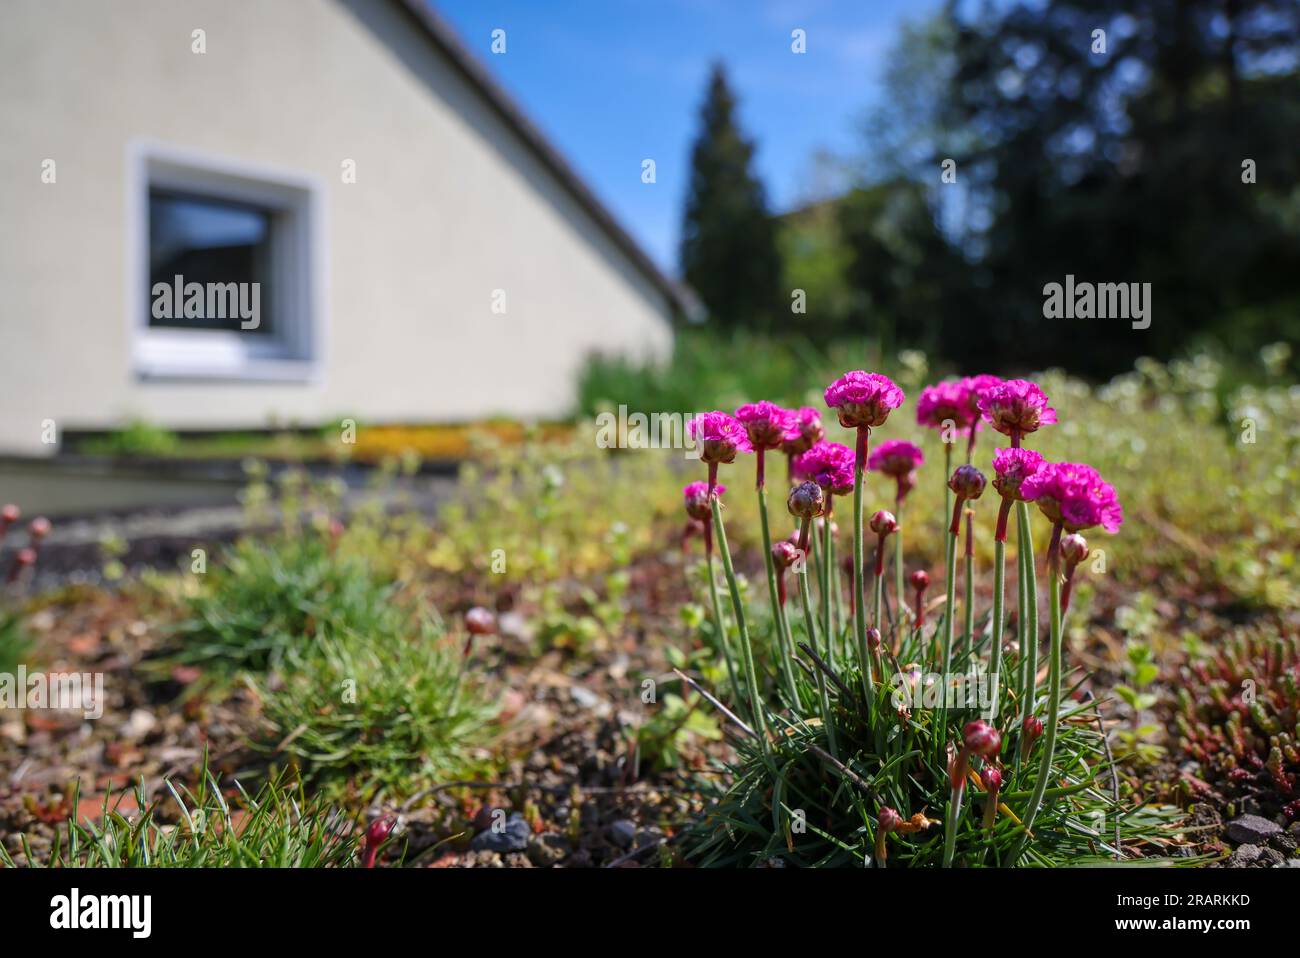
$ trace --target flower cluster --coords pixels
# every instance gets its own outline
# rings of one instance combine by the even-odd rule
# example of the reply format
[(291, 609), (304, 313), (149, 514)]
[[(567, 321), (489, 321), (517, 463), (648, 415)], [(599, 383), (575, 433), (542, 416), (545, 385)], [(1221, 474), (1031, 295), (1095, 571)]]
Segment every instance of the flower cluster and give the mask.
[(824, 395), (827, 406), (836, 410), (841, 425), (847, 428), (874, 428), (884, 424), (890, 411), (900, 406), (905, 398), (903, 390), (887, 377), (880, 374), (854, 370), (843, 375), (826, 389)]
[(743, 425), (754, 450), (781, 448), (784, 443), (796, 441), (801, 438), (800, 426), (796, 414), (771, 402), (765, 400), (755, 403), (744, 404), (736, 410), (736, 417)]
[(1034, 432), (1041, 426), (1057, 423), (1055, 410), (1048, 404), (1047, 397), (1038, 385), (1025, 380), (1008, 380), (1001, 382), (979, 395), (977, 403), (980, 414), (995, 430), (1012, 437), (1015, 442), (1023, 435)]
[(745, 426), (736, 418), (722, 411), (713, 411), (700, 414), (690, 421), (687, 426), (688, 435), (701, 444), (701, 459), (706, 463), (713, 464), (733, 462), (738, 452), (753, 452), (753, 447)]
[(1073, 463), (1047, 463), (1024, 481), (1020, 488), (1022, 497), (1037, 504), (1045, 516), (1055, 523), (1060, 523), (1068, 532), (1077, 532), (1099, 525), (1111, 534), (1118, 531), (1123, 521), (1123, 512), (1114, 488), (1103, 480), (1095, 469), (1085, 464)]
[(831, 495), (846, 495), (852, 491), (854, 479), (854, 453), (848, 447), (838, 443), (823, 441), (817, 443), (795, 460), (794, 466), (796, 475), (810, 479)]

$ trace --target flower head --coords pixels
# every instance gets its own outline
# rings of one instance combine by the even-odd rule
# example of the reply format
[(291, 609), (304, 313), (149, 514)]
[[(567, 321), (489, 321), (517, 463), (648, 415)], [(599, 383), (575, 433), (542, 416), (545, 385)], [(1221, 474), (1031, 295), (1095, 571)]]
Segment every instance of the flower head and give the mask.
[(1024, 481), (1020, 491), (1024, 499), (1036, 502), (1042, 512), (1053, 522), (1060, 522), (1068, 532), (1078, 532), (1099, 524), (1109, 533), (1117, 532), (1123, 521), (1123, 512), (1114, 488), (1103, 480), (1095, 469), (1085, 464), (1073, 463), (1048, 463)]
[(468, 610), (465, 614), (465, 621), (468, 631), (473, 635), (487, 635), (495, 632), (496, 626), (495, 618), (489, 610), (479, 605)]
[(910, 583), (913, 589), (919, 592), (925, 591), (931, 582), (927, 572), (921, 568), (913, 572), (910, 577)]
[(1041, 426), (1057, 423), (1056, 411), (1048, 404), (1048, 398), (1037, 384), (1024, 380), (1007, 380), (985, 390), (977, 399), (978, 408), (984, 420), (999, 432), (1009, 435), (1021, 435), (1034, 432)]
[(981, 771), (980, 775), (982, 783), (986, 792), (995, 794), (1000, 790), (1002, 783), (1002, 775), (998, 768), (992, 765), (985, 765)]
[(21, 514), (19, 507), (13, 504), (5, 504), (0, 510), (0, 527), (7, 527), (15, 522), (20, 518)]
[(965, 381), (945, 381), (923, 388), (917, 402), (917, 421), (920, 425), (936, 429), (943, 429), (949, 423), (958, 428), (964, 428), (970, 425), (976, 416), (971, 407), (970, 390)]
[(963, 740), (965, 748), (976, 754), (986, 758), (994, 756), (1000, 751), (1001, 743), (1001, 735), (993, 726), (982, 720), (975, 720), (967, 723), (963, 731)]
[(878, 826), (881, 831), (885, 833), (893, 832), (902, 824), (903, 820), (897, 811), (888, 806), (881, 806), (878, 812)]
[(906, 477), (924, 463), (924, 456), (920, 448), (914, 444), (905, 440), (891, 439), (880, 444), (870, 455), (867, 466), (869, 470), (878, 472), (898, 478)]
[(743, 425), (754, 449), (779, 449), (785, 442), (797, 440), (800, 436), (798, 420), (795, 413), (765, 400), (755, 403), (750, 403), (740, 406), (736, 411), (736, 417)]
[(811, 479), (832, 495), (846, 495), (853, 490), (855, 457), (853, 451), (843, 444), (823, 441), (817, 443), (795, 460), (794, 466), (797, 474)]
[[(686, 511), (689, 517), (701, 521), (708, 521), (711, 517), (711, 503), (709, 499), (708, 483), (704, 481), (696, 481), (686, 485), (683, 489)], [(725, 485), (715, 484), (713, 488), (713, 494), (715, 498), (722, 495), (726, 489)]]
[(795, 486), (790, 493), (787, 500), (787, 507), (790, 514), (800, 519), (810, 519), (818, 515), (823, 511), (825, 503), (825, 494), (820, 485), (813, 481), (804, 481)]
[(878, 650), (882, 643), (882, 639), (880, 631), (874, 627), (868, 627), (865, 632), (865, 636), (868, 647), (870, 651), (874, 652)]
[(895, 517), (891, 512), (884, 510), (879, 510), (871, 516), (868, 527), (879, 536), (884, 537), (896, 531), (898, 527), (898, 523)]
[(986, 480), (982, 472), (970, 464), (960, 465), (953, 473), (948, 484), (950, 489), (960, 497), (967, 500), (974, 500), (980, 498), (985, 488)]
[(828, 407), (836, 409), (840, 424), (847, 428), (876, 428), (885, 422), (891, 410), (901, 405), (905, 397), (902, 389), (886, 376), (855, 369), (843, 375), (825, 390), (824, 398)]
[(1044, 728), (1042, 720), (1032, 715), (1027, 715), (1022, 723), (1022, 731), (1027, 740), (1032, 742), (1038, 738), (1043, 734)]
[(797, 434), (795, 438), (784, 441), (782, 445), (782, 450), (789, 455), (799, 455), (806, 451), (824, 438), (825, 432), (819, 411), (812, 407), (802, 407), (794, 413)]
[(790, 540), (780, 540), (772, 545), (772, 554), (775, 565), (780, 569), (787, 569), (794, 565), (798, 558), (800, 553), (798, 546)]
[(744, 425), (734, 417), (722, 411), (713, 411), (697, 415), (687, 423), (687, 433), (701, 444), (701, 458), (706, 464), (731, 463), (738, 452), (752, 452), (753, 448)]
[(980, 424), (981, 415), (979, 407), (979, 401), (987, 392), (1002, 384), (1003, 380), (999, 377), (991, 374), (979, 374), (974, 376), (963, 378), (962, 383), (967, 392), (967, 402), (973, 419), (977, 421), (977, 428)]
[(33, 543), (38, 543), (48, 535), (51, 529), (51, 524), (49, 520), (42, 516), (38, 516), (29, 523), (28, 532)]
[(1039, 470), (1046, 461), (1040, 453), (1024, 448), (996, 449), (993, 462), (995, 475), (993, 481), (993, 486), (1003, 498), (1021, 500), (1025, 498), (1022, 493), (1022, 484)]

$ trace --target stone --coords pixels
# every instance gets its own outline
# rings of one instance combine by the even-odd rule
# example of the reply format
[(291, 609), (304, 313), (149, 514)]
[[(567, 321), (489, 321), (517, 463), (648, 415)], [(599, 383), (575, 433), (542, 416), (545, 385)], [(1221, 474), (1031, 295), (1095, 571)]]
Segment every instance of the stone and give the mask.
[(471, 851), (490, 851), (500, 853), (524, 851), (528, 846), (531, 830), (526, 820), (517, 812), (509, 817), (500, 831), (490, 828), (477, 834), (471, 841)]
[(607, 833), (611, 841), (620, 848), (630, 848), (637, 832), (637, 827), (632, 821), (621, 819), (615, 821), (608, 826)]
[(1235, 850), (1229, 859), (1227, 863), (1230, 867), (1243, 867), (1254, 864), (1260, 857), (1262, 850), (1258, 845), (1242, 845)]
[(1256, 845), (1266, 843), (1273, 836), (1281, 833), (1282, 829), (1276, 823), (1256, 815), (1245, 814), (1231, 821), (1227, 824), (1226, 834), (1229, 839), (1239, 844)]

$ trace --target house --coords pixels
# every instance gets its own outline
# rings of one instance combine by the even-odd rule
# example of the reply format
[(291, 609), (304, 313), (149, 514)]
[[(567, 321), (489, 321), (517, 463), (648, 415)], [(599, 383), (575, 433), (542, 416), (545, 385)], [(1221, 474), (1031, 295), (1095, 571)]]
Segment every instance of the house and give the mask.
[[(65, 430), (107, 430), (135, 418), (179, 430), (254, 428), (354, 416), (363, 422), (460, 421), (500, 414), (530, 419), (562, 414), (570, 408), (575, 373), (590, 351), (663, 358), (671, 348), (671, 321), (688, 303), (423, 0), (295, 0), (267, 4), (226, 0), (9, 0), (0, 33), (0, 451), (41, 453)], [(474, 43), (488, 57), (491, 37)]]

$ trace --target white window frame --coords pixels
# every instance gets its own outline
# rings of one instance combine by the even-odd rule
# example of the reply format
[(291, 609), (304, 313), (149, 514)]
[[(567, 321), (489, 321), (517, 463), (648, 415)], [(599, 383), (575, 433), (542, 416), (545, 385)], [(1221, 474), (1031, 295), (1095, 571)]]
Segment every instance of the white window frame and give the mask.
[[(128, 322), (134, 371), (140, 380), (228, 380), (302, 382), (318, 382), (323, 365), (325, 279), (322, 186), (315, 176), (269, 169), (231, 159), (147, 141), (133, 141), (128, 148)], [(266, 288), (261, 291), (276, 327), (271, 335), (239, 331), (150, 327), (149, 198), (151, 187), (255, 205), (272, 211), (272, 277), (269, 303)]]

